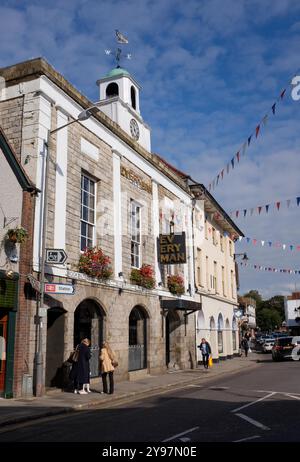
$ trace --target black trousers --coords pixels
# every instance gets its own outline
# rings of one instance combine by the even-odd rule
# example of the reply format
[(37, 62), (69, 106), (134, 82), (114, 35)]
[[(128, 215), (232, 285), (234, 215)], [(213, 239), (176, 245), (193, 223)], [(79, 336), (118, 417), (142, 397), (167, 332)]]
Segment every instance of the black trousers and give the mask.
[(206, 354), (202, 355), (203, 360), (203, 364), (206, 369), (208, 368), (208, 366), (209, 354)]
[(114, 390), (114, 384), (113, 371), (109, 371), (111, 372), (103, 372), (102, 375), (103, 391), (104, 393), (108, 393), (107, 380), (107, 375), (109, 375), (109, 393), (112, 394), (113, 394)]

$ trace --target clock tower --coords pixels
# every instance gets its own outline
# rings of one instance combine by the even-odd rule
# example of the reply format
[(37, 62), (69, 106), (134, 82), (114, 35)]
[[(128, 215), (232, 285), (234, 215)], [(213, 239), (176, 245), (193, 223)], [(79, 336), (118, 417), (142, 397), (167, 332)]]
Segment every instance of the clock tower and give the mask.
[(99, 86), (100, 94), (100, 101), (97, 105), (105, 114), (117, 124), (134, 140), (151, 153), (150, 127), (143, 121), (140, 113), (139, 96), (141, 87), (125, 69), (118, 66), (111, 71), (103, 78), (96, 81)]

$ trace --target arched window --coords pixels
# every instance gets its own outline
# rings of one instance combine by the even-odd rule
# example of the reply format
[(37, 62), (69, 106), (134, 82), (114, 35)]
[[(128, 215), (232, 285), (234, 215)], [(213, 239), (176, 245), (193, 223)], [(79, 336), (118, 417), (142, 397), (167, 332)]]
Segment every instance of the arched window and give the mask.
[(109, 84), (106, 89), (106, 97), (108, 98), (112, 97), (120, 95), (119, 94), (119, 88), (117, 83), (113, 82)]
[(218, 319), (218, 351), (219, 353), (223, 353), (223, 332), (224, 324), (222, 315), (220, 312)]
[(235, 317), (233, 317), (232, 326), (232, 338), (233, 350), (234, 352), (237, 348), (237, 344), (236, 340), (237, 336), (237, 322)]
[(131, 104), (134, 109), (136, 109), (136, 92), (134, 87), (132, 85), (131, 88)]
[(129, 318), (129, 359), (128, 370), (130, 371), (142, 369), (146, 368), (147, 360), (147, 314), (143, 307), (139, 306), (135, 306), (131, 311)]

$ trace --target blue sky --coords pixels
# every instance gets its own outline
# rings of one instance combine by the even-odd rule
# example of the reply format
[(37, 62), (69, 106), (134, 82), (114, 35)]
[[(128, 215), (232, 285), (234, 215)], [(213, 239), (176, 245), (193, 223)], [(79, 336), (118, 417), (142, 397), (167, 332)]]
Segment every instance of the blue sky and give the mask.
[[(152, 128), (152, 149), (207, 186), (231, 159), (278, 97), (282, 89), (287, 87), (286, 95), (278, 107), (277, 114), (270, 119), (237, 167), (225, 176), (213, 193), (222, 206), (228, 211), (253, 207), (300, 196), (300, 133), (299, 129), (300, 103), (292, 100), (288, 84), (298, 68), (300, 76), (300, 2), (296, 0), (122, 0), (24, 1), (2, 0), (0, 8), (0, 67), (42, 55), (61, 73), (93, 101), (99, 99), (95, 82), (114, 66), (112, 58), (105, 55), (104, 49), (114, 46), (114, 30), (119, 28), (129, 39), (128, 51), (132, 53), (133, 59), (123, 64), (142, 86), (141, 109), (143, 118)], [(251, 238), (300, 245), (300, 208), (283, 206), (280, 212), (272, 210), (268, 214), (236, 219), (238, 226)], [(300, 276), (261, 272), (248, 268), (241, 268), (241, 292), (254, 288), (259, 290), (267, 297), (277, 293), (287, 294), (296, 288), (300, 291)], [(251, 264), (284, 268), (300, 269), (300, 251), (290, 251), (241, 243), (237, 245), (237, 252), (247, 251)]]

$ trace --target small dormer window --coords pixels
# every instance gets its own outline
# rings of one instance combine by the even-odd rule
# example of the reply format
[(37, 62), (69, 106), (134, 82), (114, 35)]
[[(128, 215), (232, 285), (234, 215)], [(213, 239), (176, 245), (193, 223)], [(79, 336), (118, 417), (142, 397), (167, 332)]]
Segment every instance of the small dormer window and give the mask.
[(136, 92), (134, 87), (132, 85), (131, 87), (131, 104), (134, 110), (135, 108), (136, 110)]
[(117, 83), (113, 82), (108, 85), (106, 89), (106, 97), (108, 98), (112, 97), (120, 95), (119, 94), (119, 88)]

